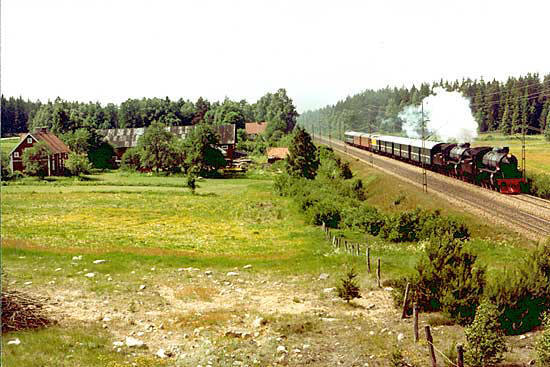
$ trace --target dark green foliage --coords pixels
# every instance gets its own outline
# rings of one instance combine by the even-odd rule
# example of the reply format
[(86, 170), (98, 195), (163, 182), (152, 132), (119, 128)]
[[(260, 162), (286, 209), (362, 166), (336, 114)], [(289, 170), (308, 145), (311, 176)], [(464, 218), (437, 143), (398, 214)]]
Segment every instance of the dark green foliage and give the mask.
[(1, 158), (1, 163), (0, 161), (1, 167), (1, 175), (0, 177), (2, 181), (6, 181), (10, 179), (12, 173), (10, 167), (10, 160), (8, 154), (6, 154), (2, 152), (0, 156)]
[(109, 169), (113, 168), (113, 162), (115, 154), (114, 148), (108, 143), (105, 142), (100, 144), (97, 148), (93, 148), (89, 151), (88, 156), (89, 160), (95, 168), (104, 169)]
[(550, 174), (544, 173), (538, 173), (534, 174), (528, 173), (527, 179), (529, 184), (530, 193), (536, 196), (543, 198), (550, 199)]
[(498, 321), (498, 310), (492, 303), (484, 302), (478, 306), (475, 318), (472, 324), (465, 329), (466, 340), (465, 351), (465, 361), (468, 366), (477, 367), (494, 366), (503, 360), (503, 354), (506, 350), (506, 343)]
[(350, 268), (347, 272), (345, 276), (341, 279), (341, 283), (337, 287), (337, 293), (339, 297), (343, 299), (347, 302), (356, 298), (361, 298), (360, 289), (355, 278), (357, 277), (357, 274), (353, 268)]
[(297, 128), (293, 139), (289, 149), (289, 154), (286, 159), (287, 164), (286, 169), (290, 176), (307, 178), (308, 179), (314, 179), (317, 173), (317, 170), (319, 166), (319, 160), (316, 148), (312, 141), (311, 137), (303, 128)]
[(87, 129), (81, 128), (75, 131), (71, 131), (60, 135), (61, 140), (68, 146), (71, 151), (80, 154), (87, 154), (91, 147), (91, 133)]
[(448, 238), (432, 239), (426, 246), (425, 253), (416, 266), (417, 273), (411, 281), (412, 287), (416, 302), (421, 310), (428, 311), (443, 311), (459, 324), (465, 324), (473, 320), (476, 308), (479, 303), (485, 287), (485, 270), (476, 264), (477, 256), (464, 249), (464, 242)]
[(138, 170), (141, 166), (141, 157), (140, 150), (136, 147), (132, 148), (130, 148), (125, 151), (121, 158), (121, 168), (127, 170)]
[(141, 166), (148, 169), (155, 169), (157, 173), (161, 170), (166, 171), (171, 169), (177, 165), (177, 153), (175, 143), (175, 135), (170, 132), (165, 130), (165, 125), (158, 122), (153, 122), (145, 131), (145, 133), (139, 138), (137, 147), (138, 147), (140, 154)]
[(37, 176), (43, 179), (48, 173), (48, 156), (52, 153), (49, 147), (43, 142), (38, 142), (31, 147), (24, 150), (22, 157), (24, 167), (24, 173), (31, 176)]
[(520, 334), (531, 330), (542, 323), (542, 316), (545, 311), (550, 310), (550, 240), (531, 253), (520, 263), (519, 268), (515, 271), (499, 276), (488, 290), (487, 297), (498, 307), (500, 314), (499, 319), (503, 329), (508, 334)]
[(310, 224), (320, 225), (324, 222), (328, 227), (334, 228), (338, 228), (341, 218), (341, 207), (335, 202), (333, 198), (324, 198), (320, 200), (308, 203), (306, 211), (306, 216), (308, 217)]
[(268, 93), (258, 100), (255, 105), (255, 117), (256, 121), (267, 121), (268, 125), (265, 133), (267, 140), (270, 140), (273, 134), (277, 131), (287, 133), (293, 130), (295, 125), (298, 114), (293, 103), (292, 99), (288, 97), (285, 89), (280, 89), (275, 93)]
[(185, 157), (185, 166), (187, 171), (203, 176), (211, 176), (220, 168), (225, 166), (226, 162), (221, 151), (216, 148), (219, 138), (211, 126), (203, 124), (193, 129), (184, 141), (183, 146)]
[(373, 207), (364, 204), (360, 206), (353, 206), (345, 208), (342, 214), (343, 220), (343, 225), (348, 228), (356, 228), (370, 234), (375, 236), (379, 234), (380, 230), (384, 224), (384, 216), (374, 207)]
[(1, 115), (0, 120), (2, 124), (1, 129), (2, 137), (10, 136), (17, 135), (15, 134), (29, 131), (29, 123), (42, 104), (38, 101), (36, 102), (26, 101), (19, 97), (18, 98), (10, 97), (7, 100), (2, 94), (1, 99), (1, 105), (0, 109)]
[(392, 351), (390, 355), (389, 361), (391, 367), (407, 367), (409, 366), (407, 362), (405, 360), (400, 348), (397, 346), (395, 346)]
[(536, 347), (535, 347), (537, 355), (537, 361), (541, 366), (545, 366), (550, 365), (550, 310), (545, 315), (543, 321), (543, 329), (542, 333), (538, 339), (536, 343)]
[(91, 165), (86, 154), (72, 152), (68, 154), (68, 158), (65, 162), (65, 166), (71, 175), (76, 176), (80, 176), (83, 174), (89, 173), (91, 169)]
[(456, 239), (465, 239), (469, 238), (469, 229), (461, 222), (457, 219), (450, 217), (441, 216), (440, 211), (425, 211), (418, 209), (410, 211), (404, 211), (386, 217), (384, 225), (380, 233), (381, 236), (393, 242), (402, 242), (424, 240), (434, 237), (439, 239), (443, 236), (449, 236)]

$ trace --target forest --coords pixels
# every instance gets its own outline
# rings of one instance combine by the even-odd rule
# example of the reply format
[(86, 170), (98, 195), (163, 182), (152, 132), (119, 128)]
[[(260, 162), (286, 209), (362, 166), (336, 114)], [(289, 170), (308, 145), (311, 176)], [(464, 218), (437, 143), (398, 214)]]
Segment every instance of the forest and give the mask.
[(423, 98), (429, 96), (435, 88), (441, 87), (448, 91), (457, 91), (470, 100), (470, 107), (477, 122), (480, 133), (497, 131), (506, 134), (520, 133), (524, 124), (528, 135), (545, 132), (550, 136), (550, 73), (541, 78), (538, 74), (529, 74), (517, 78), (512, 76), (504, 82), (495, 80), (490, 81), (466, 79), (451, 81), (442, 80), (431, 83), (423, 83), (418, 87), (388, 87), (378, 90), (369, 89), (340, 101), (333, 105), (329, 105), (314, 111), (307, 111), (299, 117), (298, 124), (308, 129), (315, 128), (326, 134), (330, 131), (334, 136), (338, 136), (345, 130), (402, 134), (403, 121), (398, 114), (407, 106), (420, 104)]
[(267, 138), (280, 136), (294, 128), (298, 114), (292, 100), (283, 88), (274, 93), (268, 93), (251, 105), (246, 100), (234, 101), (227, 98), (222, 102), (211, 102), (201, 97), (195, 102), (181, 98), (173, 101), (168, 98), (155, 98), (129, 99), (118, 105), (111, 103), (103, 105), (97, 102), (89, 102), (67, 101), (60, 98), (43, 103), (25, 100), (21, 97), (1, 97), (2, 137), (12, 136), (22, 132), (32, 131), (35, 127), (46, 127), (57, 134), (70, 133), (82, 128), (89, 130), (119, 128), (147, 127), (155, 121), (170, 126), (192, 125), (202, 123), (213, 125), (226, 124), (236, 124), (238, 128), (244, 128), (245, 122), (256, 121), (268, 121)]

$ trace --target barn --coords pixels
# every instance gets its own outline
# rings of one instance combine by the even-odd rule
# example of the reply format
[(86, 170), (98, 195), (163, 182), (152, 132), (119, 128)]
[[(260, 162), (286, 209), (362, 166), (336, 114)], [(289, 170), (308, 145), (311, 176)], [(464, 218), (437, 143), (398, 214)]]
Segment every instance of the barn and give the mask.
[(65, 166), (64, 162), (68, 157), (70, 151), (66, 144), (61, 141), (58, 137), (46, 128), (39, 128), (31, 133), (21, 134), (21, 141), (14, 147), (10, 153), (10, 165), (12, 172), (25, 170), (22, 158), (24, 151), (39, 142), (44, 142), (51, 152), (47, 159), (42, 162), (45, 168), (47, 167), (48, 176), (60, 176), (65, 174)]
[(245, 124), (245, 128), (246, 134), (249, 139), (254, 140), (257, 136), (261, 134), (265, 131), (267, 126), (267, 122), (249, 122)]

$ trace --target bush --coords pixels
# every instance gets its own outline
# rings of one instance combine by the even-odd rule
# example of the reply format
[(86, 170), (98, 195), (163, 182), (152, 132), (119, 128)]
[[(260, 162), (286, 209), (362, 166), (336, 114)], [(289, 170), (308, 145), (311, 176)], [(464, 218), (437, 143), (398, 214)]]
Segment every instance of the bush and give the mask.
[(345, 277), (341, 279), (341, 283), (337, 287), (337, 292), (338, 296), (348, 302), (353, 299), (357, 298), (361, 298), (360, 289), (356, 282), (357, 274), (353, 268), (350, 268), (347, 272)]
[(124, 154), (122, 155), (121, 160), (121, 168), (127, 170), (138, 170), (141, 166), (141, 153), (139, 149), (135, 147), (126, 150)]
[(543, 245), (527, 256), (516, 271), (498, 277), (488, 290), (487, 295), (492, 302), (497, 305), (500, 313), (499, 319), (503, 329), (507, 334), (514, 335), (520, 334), (531, 330), (535, 327), (541, 325), (543, 313), (550, 309), (550, 241)]
[(478, 307), (475, 318), (473, 323), (465, 329), (466, 340), (465, 353), (465, 360), (467, 364), (473, 367), (493, 366), (503, 360), (503, 354), (506, 350), (505, 340), (498, 321), (498, 311), (496, 306), (488, 302), (484, 302)]
[(92, 150), (88, 153), (88, 157), (90, 161), (95, 168), (104, 169), (109, 169), (113, 168), (113, 158), (115, 154), (114, 148), (108, 143), (101, 143), (97, 148)]
[(377, 208), (366, 205), (359, 206), (352, 206), (343, 210), (342, 215), (343, 219), (342, 220), (344, 226), (350, 229), (358, 229), (375, 236), (378, 235), (384, 223), (384, 216), (378, 212)]
[(546, 365), (550, 365), (550, 312), (547, 312), (543, 319), (543, 331), (536, 343), (535, 349), (537, 354), (537, 358), (540, 365), (544, 366)]
[(23, 153), (22, 158), (23, 164), (25, 168), (24, 173), (31, 176), (37, 176), (43, 179), (48, 173), (48, 165), (49, 155), (52, 153), (49, 147), (43, 142), (38, 142), (31, 147), (26, 149)]
[(464, 249), (464, 242), (448, 238), (432, 239), (426, 246), (425, 253), (416, 266), (417, 275), (411, 281), (413, 291), (419, 309), (426, 311), (442, 311), (452, 319), (462, 325), (472, 321), (474, 317), (476, 308), (480, 301), (485, 287), (485, 269), (476, 266), (477, 257)]
[(420, 229), (420, 219), (422, 215), (422, 211), (419, 208), (412, 211), (405, 211), (392, 215), (387, 216), (385, 219), (385, 223), (380, 232), (380, 236), (394, 242), (417, 241), (417, 234)]
[(68, 154), (68, 158), (65, 162), (65, 166), (70, 173), (70, 174), (75, 176), (79, 176), (83, 174), (89, 173), (91, 169), (91, 163), (89, 162), (86, 154), (80, 154), (73, 152)]
[(1, 157), (1, 163), (0, 161), (1, 169), (1, 176), (0, 176), (2, 181), (5, 181), (10, 179), (12, 174), (10, 166), (10, 160), (8, 155), (2, 152)]
[(338, 228), (341, 218), (341, 208), (333, 199), (329, 198), (325, 198), (318, 201), (311, 201), (311, 203), (304, 201), (301, 205), (308, 203), (308, 207), (306, 210), (306, 214), (310, 223), (316, 225), (320, 225), (324, 222), (327, 227)]
[(550, 199), (550, 174), (542, 173), (537, 174), (529, 174), (527, 178), (531, 194), (543, 198)]

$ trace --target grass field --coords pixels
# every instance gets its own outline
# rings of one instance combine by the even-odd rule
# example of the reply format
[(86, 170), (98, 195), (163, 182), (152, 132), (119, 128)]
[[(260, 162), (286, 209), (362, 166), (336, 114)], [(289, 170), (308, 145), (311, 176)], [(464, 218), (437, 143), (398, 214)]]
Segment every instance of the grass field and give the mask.
[[(543, 135), (528, 135), (526, 138), (526, 168), (528, 172), (530, 171), (538, 173), (550, 173), (550, 143), (545, 139)], [(473, 144), (473, 146), (487, 146), (510, 147), (511, 153), (517, 157), (520, 165), (521, 166), (522, 143), (520, 134), (515, 137), (507, 136), (496, 133), (486, 133), (480, 135)]]
[[(48, 182), (26, 179), (2, 186), (2, 260), (8, 286), (22, 288), (34, 294), (48, 297), (59, 305), (54, 309), (65, 314), (58, 326), (40, 331), (9, 333), (3, 337), (3, 365), (124, 366), (133, 362), (140, 366), (205, 364), (212, 357), (215, 365), (229, 365), (243, 354), (253, 356), (260, 362), (249, 365), (270, 365), (277, 358), (274, 351), (281, 342), (274, 338), (283, 335), (302, 349), (304, 343), (311, 343), (311, 358), (326, 361), (318, 365), (333, 365), (339, 362), (331, 359), (336, 351), (351, 358), (386, 360), (392, 345), (382, 331), (388, 325), (403, 333), (408, 326), (393, 320), (389, 296), (374, 286), (374, 276), (360, 276), (360, 283), (368, 295), (354, 309), (335, 301), (324, 289), (333, 286), (345, 268), (352, 265), (365, 275), (365, 259), (332, 252), (320, 229), (307, 224), (291, 200), (274, 195), (270, 172), (256, 171), (248, 178), (201, 180), (195, 196), (183, 188), (184, 178), (112, 172), (95, 174), (82, 181), (62, 177)], [(352, 167), (367, 183), (368, 201), (388, 212), (418, 207), (435, 208), (463, 217), (472, 227), (475, 239), (469, 244), (495, 275), (524, 254), (533, 244), (502, 229), (495, 229), (442, 202), (435, 203), (419, 190), (401, 184), (395, 179), (352, 163)], [(422, 251), (422, 244), (393, 244), (355, 233), (345, 233), (348, 238), (370, 243), (373, 257), (382, 259), (384, 280), (410, 274)], [(144, 331), (148, 319), (156, 325), (163, 324), (165, 331), (150, 333), (151, 350), (115, 352), (111, 342), (123, 339), (125, 333)], [(254, 316), (263, 316), (270, 322), (257, 338), (258, 344), (226, 338), (223, 333), (231, 325), (242, 327)], [(160, 360), (152, 356), (163, 339), (181, 346), (187, 353), (184, 360)], [(438, 336), (445, 345), (461, 341), (460, 328), (446, 327)], [(426, 351), (411, 344), (407, 353), (413, 358), (422, 358)], [(370, 317), (367, 308), (374, 301), (383, 313)], [(190, 352), (197, 345), (216, 345), (202, 352)], [(225, 275), (229, 270), (241, 273), (238, 281)], [(327, 283), (318, 282), (320, 272), (331, 275)], [(18, 337), (23, 344), (17, 347), (4, 343)], [(195, 270), (213, 270), (213, 276), (203, 276)], [(307, 354), (304, 350), (300, 360), (288, 364), (301, 365)], [(113, 322), (102, 322), (103, 315), (111, 315)], [(370, 338), (360, 329), (377, 331)], [(323, 317), (338, 320), (326, 326)], [(334, 337), (343, 344), (339, 347), (333, 347)], [(107, 263), (97, 265), (92, 262), (103, 258)], [(349, 337), (345, 340), (339, 337), (344, 329)], [(94, 272), (94, 278), (83, 277), (88, 272)], [(249, 271), (242, 270), (246, 264), (253, 266)], [(360, 328), (346, 330), (351, 323)], [(403, 197), (399, 205), (394, 204), (397, 197)], [(81, 254), (84, 260), (70, 260)], [(200, 334), (205, 329), (207, 340)]]
[(19, 141), (19, 137), (12, 137), (10, 138), (0, 138), (0, 148), (1, 154), (9, 154), (12, 149), (16, 146)]

